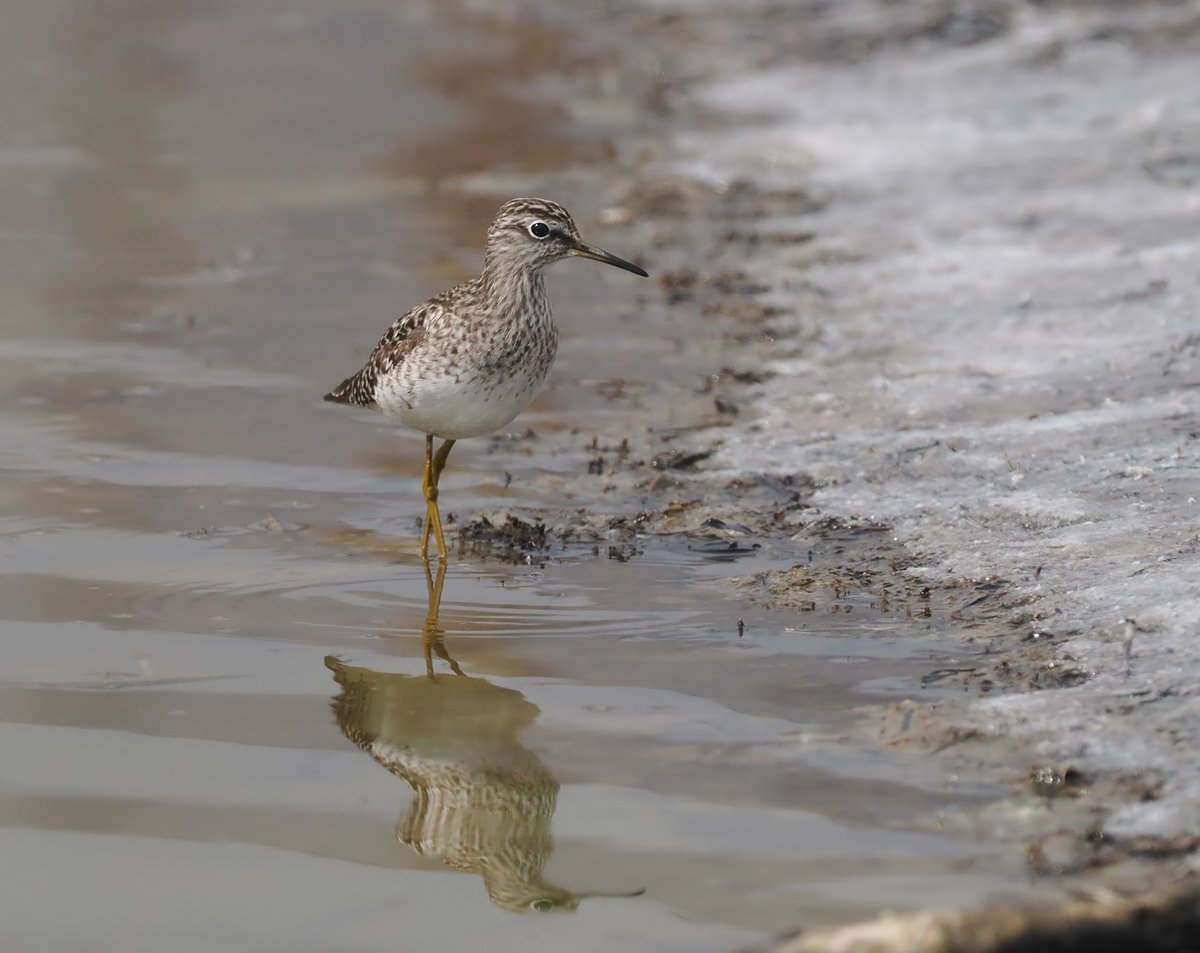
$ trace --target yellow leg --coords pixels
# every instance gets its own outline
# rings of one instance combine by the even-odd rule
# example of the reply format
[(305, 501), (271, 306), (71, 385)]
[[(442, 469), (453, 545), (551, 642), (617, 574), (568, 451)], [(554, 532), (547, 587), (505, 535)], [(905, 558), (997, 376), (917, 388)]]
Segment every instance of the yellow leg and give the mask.
[(438, 484), (450, 451), (454, 444), (455, 440), (446, 440), (435, 455), (433, 451), (434, 436), (427, 434), (426, 439), (423, 490), (427, 505), (427, 513), (422, 535), (421, 554), (423, 559), (428, 560), (428, 547), (431, 530), (436, 537), (439, 558), (444, 564), (448, 556), (438, 505)]
[(444, 645), (444, 632), (439, 623), (440, 605), (446, 572), (446, 564), (444, 560), (439, 561), (435, 580), (427, 559), (424, 565), (427, 586), (428, 608), (423, 631), (423, 645), (427, 674), (429, 678), (434, 678), (433, 657), (435, 653), (446, 662), (456, 675), (464, 675), (463, 671), (448, 653)]
[[(433, 435), (426, 435), (426, 439), (422, 489), (427, 503), (427, 512), (424, 522), (420, 552), (423, 559), (428, 561), (428, 548), (432, 524), (430, 516), (431, 510), (436, 507), (436, 503), (431, 504), (433, 445)], [(432, 499), (436, 500), (436, 493)]]
[(436, 489), (441, 474), (445, 467), (450, 451), (456, 442), (453, 438), (444, 441), (442, 445), (438, 450), (433, 460), (433, 482)]

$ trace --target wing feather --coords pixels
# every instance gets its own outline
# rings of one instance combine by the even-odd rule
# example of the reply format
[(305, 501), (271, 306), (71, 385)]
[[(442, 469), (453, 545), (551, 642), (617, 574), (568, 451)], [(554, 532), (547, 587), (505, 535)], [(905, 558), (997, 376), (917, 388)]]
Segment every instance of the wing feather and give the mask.
[(378, 343), (364, 366), (357, 372), (346, 379), (324, 397), (326, 401), (364, 407), (376, 407), (375, 393), (378, 380), (404, 361), (407, 355), (424, 339), (426, 323), (438, 305), (430, 301), (410, 311), (396, 320)]

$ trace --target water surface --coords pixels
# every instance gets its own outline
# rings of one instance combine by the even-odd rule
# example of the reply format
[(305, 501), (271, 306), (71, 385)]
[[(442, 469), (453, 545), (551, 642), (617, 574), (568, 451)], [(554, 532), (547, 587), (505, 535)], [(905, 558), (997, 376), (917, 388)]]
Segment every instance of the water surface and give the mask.
[[(471, 269), (495, 198), (458, 187), (479, 171), (501, 169), (526, 182), (603, 153), (603, 136), (497, 77), (529, 75), (532, 50), (549, 84), (571, 67), (562, 27), (495, 28), (454, 10), (362, 0), (251, 3), (50, 0), (6, 5), (0, 52), (5, 130), (0, 141), (4, 407), (0, 421), (3, 682), (0, 686), (0, 866), (5, 873), (3, 936), (20, 948), (116, 950), (490, 948), (725, 950), (782, 929), (899, 906), (986, 896), (1000, 878), (980, 846), (917, 829), (950, 799), (945, 783), (841, 741), (855, 707), (915, 687), (933, 649), (919, 637), (930, 623), (871, 613), (803, 618), (746, 606), (725, 580), (798, 557), (783, 544), (730, 565), (681, 540), (642, 540), (643, 555), (621, 562), (581, 546), (531, 566), (467, 557), (449, 566), (439, 613), (415, 551), (420, 438), (320, 402), (399, 311)], [(654, 292), (616, 275), (565, 267), (552, 280), (567, 340), (552, 386), (521, 423), (543, 429), (602, 428), (631, 409), (597, 384), (621, 376), (648, 394), (692, 380), (711, 354), (675, 326), (646, 324), (631, 344), (621, 333), (629, 309)], [(556, 503), (533, 475), (564, 463), (540, 455), (492, 457), (484, 440), (457, 447), (444, 487), (454, 509)], [(576, 196), (595, 213), (604, 196)]]

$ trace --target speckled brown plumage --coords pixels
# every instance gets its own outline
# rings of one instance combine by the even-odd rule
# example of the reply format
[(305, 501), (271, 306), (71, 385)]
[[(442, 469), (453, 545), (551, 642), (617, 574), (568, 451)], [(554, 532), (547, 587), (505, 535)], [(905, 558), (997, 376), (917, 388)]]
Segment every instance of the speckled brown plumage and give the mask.
[(333, 402), (371, 408), (375, 408), (375, 387), (380, 376), (389, 373), (406, 354), (423, 339), (425, 318), (429, 308), (435, 302), (431, 301), (414, 309), (397, 319), (384, 335), (363, 367), (325, 395), (325, 400)]

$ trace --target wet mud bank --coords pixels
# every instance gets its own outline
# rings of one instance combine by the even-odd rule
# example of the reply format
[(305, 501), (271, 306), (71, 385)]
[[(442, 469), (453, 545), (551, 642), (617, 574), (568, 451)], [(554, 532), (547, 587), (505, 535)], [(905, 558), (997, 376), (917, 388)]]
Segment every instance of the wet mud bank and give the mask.
[[(940, 820), (1021, 854), (1029, 877), (1054, 892), (1101, 884), (1131, 893), (1193, 876), (1200, 819), (1197, 621), (1200, 591), (1197, 291), (1200, 108), (1189, 91), (1200, 46), (1200, 10), (1185, 2), (855, 2), (839, 4), (614, 4), (587, 16), (581, 47), (607, 51), (592, 76), (609, 101), (636, 101), (603, 217), (639, 243), (659, 286), (638, 303), (681, 332), (666, 373), (607, 383), (619, 414), (537, 439), (539, 457), (562, 462), (552, 475), (532, 478), (571, 502), (517, 514), (542, 523), (538, 541), (590, 537), (621, 559), (637, 553), (639, 540), (677, 532), (796, 557), (792, 566), (735, 579), (746, 600), (803, 612), (827, 610), (843, 591), (879, 589), (883, 578), (945, 604), (950, 622), (938, 636), (956, 655), (924, 680), (944, 692), (864, 710), (857, 732), (890, 751), (905, 750), (944, 773), (1003, 784), (1006, 797)], [(803, 558), (809, 542), (850, 529), (886, 540), (886, 546), (846, 546), (842, 560), (813, 569)], [(501, 468), (518, 460), (519, 440), (492, 444)], [(593, 169), (562, 172), (563, 183), (590, 181)]]

